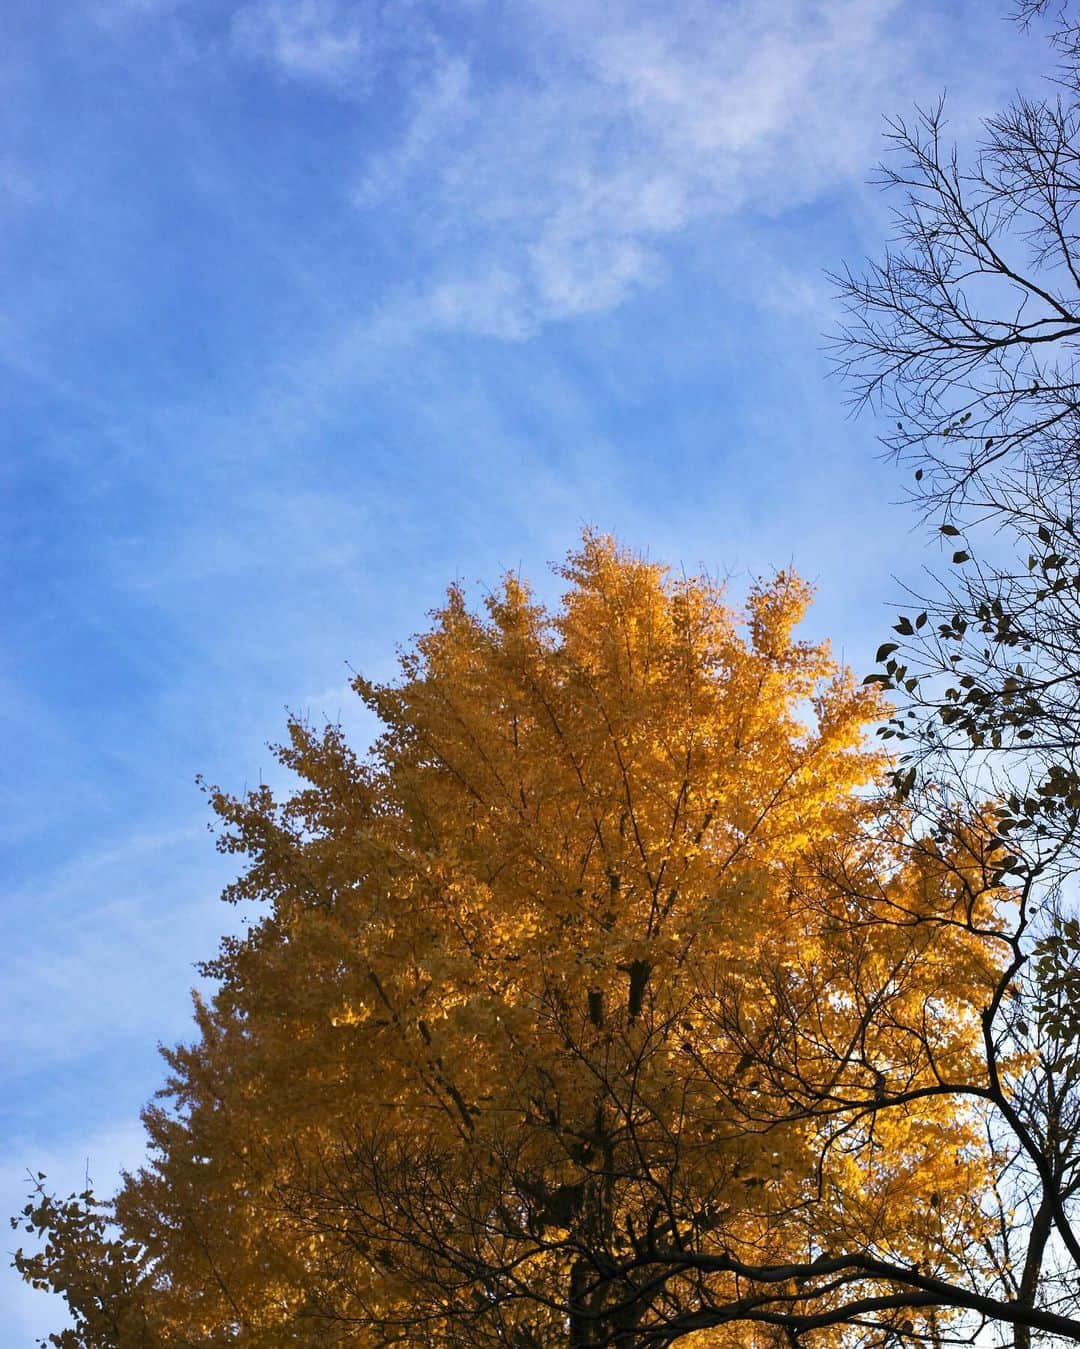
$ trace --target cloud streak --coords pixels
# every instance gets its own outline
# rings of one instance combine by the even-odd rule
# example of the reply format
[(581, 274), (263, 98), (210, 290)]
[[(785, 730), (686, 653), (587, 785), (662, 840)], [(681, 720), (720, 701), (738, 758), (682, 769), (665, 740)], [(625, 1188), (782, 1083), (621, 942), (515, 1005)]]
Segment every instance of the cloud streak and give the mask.
[(818, 5), (769, 0), (756, 6), (701, 6), (673, 15), (642, 4), (569, 6), (552, 1), (509, 9), (513, 48), (525, 65), (513, 78), (433, 44), (431, 68), (396, 139), (363, 165), (353, 195), (361, 212), (393, 211), (407, 198), (424, 202), (408, 239), (423, 283), (412, 310), (432, 328), (514, 339), (529, 337), (545, 324), (612, 310), (666, 275), (665, 247), (675, 234), (710, 227), (740, 212), (781, 213), (862, 176), (879, 130), (878, 112), (905, 73), (910, 53), (890, 25), (894, 0), (851, 0)]
[(373, 54), (371, 37), (360, 7), (348, 8), (331, 0), (265, 0), (261, 3), (244, 6), (234, 16), (232, 27), (233, 40), (240, 54), (270, 62), (289, 77), (337, 85), (359, 80), (366, 86)]

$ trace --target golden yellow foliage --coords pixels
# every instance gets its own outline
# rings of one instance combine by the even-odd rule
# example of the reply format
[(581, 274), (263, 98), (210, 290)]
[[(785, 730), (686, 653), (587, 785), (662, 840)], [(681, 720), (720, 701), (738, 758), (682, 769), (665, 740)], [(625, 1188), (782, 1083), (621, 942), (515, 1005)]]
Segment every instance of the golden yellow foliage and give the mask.
[[(565, 599), (550, 613), (512, 576), (477, 615), (454, 589), (391, 685), (355, 684), (386, 729), (368, 757), (357, 757), (334, 726), (319, 733), (295, 720), (280, 755), (302, 786), (280, 803), (265, 787), (240, 798), (213, 793), (224, 848), (249, 860), (226, 897), (265, 906), (257, 923), (210, 964), (221, 988), (197, 1013), (197, 1042), (169, 1053), (168, 1103), (145, 1114), (155, 1160), (121, 1189), (114, 1214), (141, 1270), (113, 1300), (139, 1329), (78, 1343), (128, 1345), (632, 1344), (663, 1322), (703, 1347), (790, 1343), (767, 1325), (693, 1319), (756, 1294), (746, 1270), (855, 1249), (945, 1274), (979, 1233), (979, 1196), (988, 1160), (972, 1113), (931, 1089), (978, 1071), (977, 1007), (997, 972), (995, 942), (974, 929), (994, 919), (980, 829), (914, 844), (909, 822), (869, 791), (884, 769), (863, 733), (883, 709), (815, 644), (795, 639), (810, 590), (787, 572), (753, 589), (740, 618), (708, 578), (679, 578), (591, 533), (564, 566)], [(87, 1260), (60, 1234), (35, 1276), (58, 1286)], [(847, 1344), (843, 1328), (823, 1327), (806, 1344)], [(668, 1274), (663, 1253), (688, 1257)]]

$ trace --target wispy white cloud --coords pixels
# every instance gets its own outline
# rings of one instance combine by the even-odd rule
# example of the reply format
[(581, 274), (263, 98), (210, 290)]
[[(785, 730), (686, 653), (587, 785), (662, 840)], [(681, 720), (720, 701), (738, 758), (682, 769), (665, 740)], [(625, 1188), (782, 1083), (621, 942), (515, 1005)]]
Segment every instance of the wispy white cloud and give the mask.
[[(864, 180), (880, 146), (881, 113), (938, 89), (932, 53), (941, 46), (948, 16), (900, 24), (901, 0), (715, 0), (670, 8), (648, 0), (515, 0), (497, 5), (487, 0), (243, 0), (227, 22), (233, 52), (244, 60), (350, 101), (364, 121), (351, 183), (341, 184), (368, 225), (390, 228), (410, 250), (409, 280), (396, 279), (355, 316), (378, 337), (408, 338), (424, 331), (454, 331), (521, 340), (549, 323), (609, 311), (663, 280), (671, 247), (687, 232), (716, 230), (754, 213), (772, 217)], [(129, 5), (162, 0), (115, 0)]]
[(359, 173), (354, 196), (360, 210), (391, 212), (408, 200), (413, 204), (418, 285), (409, 307), (418, 324), (520, 340), (546, 323), (612, 309), (665, 275), (665, 249), (675, 235), (696, 227), (710, 228), (740, 212), (780, 213), (864, 176), (880, 131), (879, 112), (898, 98), (915, 49), (890, 26), (896, 0), (785, 0), (693, 6), (675, 14), (641, 3), (618, 6), (545, 0), (500, 11), (525, 68), (510, 78), (432, 45), (429, 67), (412, 91), (412, 110), (394, 144), (377, 152)]
[(272, 62), (289, 76), (333, 83), (347, 79), (368, 78), (373, 45), (364, 7), (343, 5), (333, 0), (259, 0), (240, 9), (233, 19), (232, 32), (236, 46), (243, 54)]
[(387, 152), (373, 154), (366, 164), (353, 190), (354, 200), (359, 207), (376, 207), (393, 196), (433, 154), (438, 154), (451, 128), (464, 125), (470, 114), (470, 65), (463, 55), (442, 51), (424, 72), (424, 77), (412, 91), (409, 115), (404, 129)]
[(441, 46), (435, 28), (426, 15), (428, 0), (367, 0), (360, 5), (351, 0), (247, 0), (234, 13), (231, 24), (232, 43), (239, 55), (266, 63), (290, 79), (321, 85), (355, 100), (371, 95), (377, 79), (410, 75), (429, 63)]

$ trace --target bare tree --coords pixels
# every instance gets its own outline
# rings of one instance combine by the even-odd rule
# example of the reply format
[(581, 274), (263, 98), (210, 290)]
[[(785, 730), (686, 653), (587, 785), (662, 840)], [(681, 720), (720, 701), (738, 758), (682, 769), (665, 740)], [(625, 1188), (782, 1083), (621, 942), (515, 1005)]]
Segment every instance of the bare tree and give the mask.
[[(1046, 97), (1022, 97), (984, 124), (981, 144), (966, 158), (946, 141), (943, 104), (888, 123), (889, 156), (879, 182), (895, 201), (895, 236), (881, 259), (835, 277), (848, 314), (834, 351), (856, 406), (871, 405), (888, 419), (883, 445), (912, 474), (910, 496), (936, 528), (951, 559), (946, 571), (911, 589), (870, 679), (894, 695), (898, 709), (881, 733), (901, 749), (893, 779), (902, 796), (934, 789), (945, 799), (969, 800), (976, 787), (991, 801), (1000, 859), (1025, 877), (1029, 915), (1009, 980), (991, 1010), (987, 1030), (988, 1073), (993, 1080), (993, 1052), (1023, 1050), (1027, 1066), (1008, 1093), (1008, 1109), (989, 1112), (986, 1126), (1001, 1158), (999, 1230), (989, 1246), (1002, 1294), (1024, 1305), (1060, 1308), (1077, 1294), (1077, 1251), (1063, 1219), (1077, 1194), (1078, 1024), (1074, 1011), (1079, 928), (1065, 900), (1080, 862), (1080, 378), (1080, 216), (1080, 29), (1067, 4), (1021, 0), (1015, 15), (1027, 28), (1049, 19), (1054, 85)], [(1039, 1326), (1017, 1326), (1013, 1343), (1026, 1349)]]
[[(900, 697), (901, 711), (885, 734), (902, 742), (897, 785), (909, 790), (922, 763), (940, 776), (976, 760), (987, 784), (1012, 803), (1011, 819), (1039, 832), (1074, 838), (1080, 805), (1077, 744), (1080, 721), (1080, 564), (1080, 373), (1075, 362), (1080, 325), (1080, 101), (1080, 32), (1063, 9), (1050, 36), (1064, 62), (1053, 97), (1017, 99), (1005, 112), (985, 121), (983, 142), (967, 164), (944, 139), (943, 105), (889, 123), (889, 155), (880, 182), (895, 199), (895, 237), (881, 261), (836, 277), (848, 314), (835, 351), (856, 405), (874, 404), (893, 427), (882, 437), (888, 452), (914, 472), (912, 496), (938, 526), (957, 569), (952, 579), (931, 578), (896, 624), (899, 640), (882, 644), (877, 681)], [(1025, 0), (1018, 16), (1029, 24), (1049, 9), (1044, 0)]]

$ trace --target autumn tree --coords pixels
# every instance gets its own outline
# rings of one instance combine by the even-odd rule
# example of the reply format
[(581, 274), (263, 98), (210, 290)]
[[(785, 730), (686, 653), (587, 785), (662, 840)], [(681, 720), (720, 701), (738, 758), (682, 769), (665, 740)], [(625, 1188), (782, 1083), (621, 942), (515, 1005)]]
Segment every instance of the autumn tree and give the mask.
[(219, 991), (196, 1007), (197, 1040), (167, 1053), (169, 1083), (145, 1115), (152, 1157), (103, 1212), (90, 1195), (61, 1204), (38, 1192), (20, 1221), (46, 1244), (15, 1259), (27, 1279), (65, 1293), (78, 1321), (62, 1345), (649, 1345), (681, 1340), (709, 1346), (846, 1345), (940, 1337), (968, 1313), (1080, 1332), (1076, 1322), (1021, 1300), (993, 1264), (994, 1180), (1008, 1159), (986, 1141), (986, 1110), (1004, 1108), (1026, 1060), (996, 1021), (1016, 978), (1015, 935), (1025, 922), (1025, 886), (1013, 887), (986, 820), (942, 811), (931, 829), (872, 788), (885, 764), (863, 733), (881, 711), (875, 689), (855, 686), (822, 646), (795, 638), (809, 591), (789, 573), (754, 588), (741, 621), (708, 578), (679, 578), (590, 534), (563, 567), (564, 602), (549, 612), (511, 575), (478, 615), (456, 589), (403, 660), (399, 682), (355, 685), (386, 728), (368, 756), (355, 754), (339, 730), (292, 722), (279, 758), (301, 781), (293, 795), (212, 793), (224, 850), (247, 860), (227, 899), (261, 905), (261, 915), (208, 965)]

